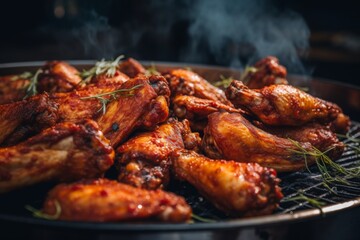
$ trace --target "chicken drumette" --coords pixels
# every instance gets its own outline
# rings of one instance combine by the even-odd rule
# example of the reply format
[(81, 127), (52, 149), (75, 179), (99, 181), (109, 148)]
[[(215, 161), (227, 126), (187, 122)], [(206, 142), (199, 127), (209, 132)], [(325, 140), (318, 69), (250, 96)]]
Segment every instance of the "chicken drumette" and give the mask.
[(53, 180), (62, 181), (72, 181), (84, 178), (93, 178), (102, 176), (107, 169), (113, 164), (114, 156), (114, 151), (109, 142), (103, 135), (94, 121), (88, 120), (81, 124), (68, 123), (60, 123), (21, 143), (12, 147), (0, 148), (0, 192), (3, 192), (45, 181)]
[(250, 216), (268, 214), (275, 210), (282, 196), (281, 190), (278, 185), (280, 179), (277, 179), (275, 170), (262, 167), (255, 163), (240, 163), (232, 161), (218, 160), (214, 160), (207, 158), (192, 151), (182, 150), (178, 150), (172, 154), (173, 170), (176, 176), (181, 180), (185, 180), (194, 185), (198, 191), (218, 208), (227, 214), (233, 216)]
[(53, 216), (57, 216), (59, 220), (82, 221), (94, 221), (98, 222), (115, 221), (155, 220), (167, 222), (184, 222), (190, 219), (192, 211), (190, 207), (181, 196), (159, 190), (154, 191), (137, 188), (124, 184), (106, 179), (99, 179), (83, 181), (69, 184), (60, 184), (50, 191), (44, 204), (43, 209), (43, 213)]
[(299, 153), (302, 149), (309, 152), (313, 152), (313, 146), (307, 142), (300, 143), (287, 139), (278, 137), (268, 133), (254, 126), (240, 114), (236, 113), (214, 113), (209, 116), (208, 126), (204, 130), (204, 136), (202, 142), (202, 147), (208, 157), (219, 159), (227, 159), (242, 162), (256, 162), (263, 166), (273, 168), (279, 171), (293, 171), (301, 169), (307, 165), (311, 164), (316, 160), (309, 155), (305, 161), (303, 153)]
[(167, 123), (160, 125), (155, 131), (143, 133), (134, 137), (117, 148), (116, 152), (118, 156), (119, 168), (120, 172), (119, 177), (120, 181), (134, 186), (149, 189), (163, 188), (169, 181), (169, 168), (171, 163), (168, 157), (172, 152), (178, 149), (189, 149), (197, 151), (201, 141), (197, 133), (192, 133), (187, 120), (180, 122), (174, 119), (169, 119)]
[[(259, 118), (264, 123), (268, 125), (281, 126), (299, 126), (307, 123), (316, 121), (325, 124), (334, 121), (342, 112), (341, 108), (335, 104), (312, 96), (290, 85), (273, 85), (256, 90), (250, 89), (241, 82), (234, 80), (226, 90), (226, 94), (229, 100), (237, 107), (243, 108), (248, 110)], [(343, 127), (349, 127), (349, 121)]]

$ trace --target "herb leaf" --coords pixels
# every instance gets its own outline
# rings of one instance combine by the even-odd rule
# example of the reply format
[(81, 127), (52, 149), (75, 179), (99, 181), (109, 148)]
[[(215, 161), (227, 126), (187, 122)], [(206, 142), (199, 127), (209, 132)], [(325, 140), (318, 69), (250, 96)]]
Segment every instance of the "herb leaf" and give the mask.
[(61, 214), (61, 210), (62, 211), (60, 203), (58, 201), (54, 201), (55, 206), (55, 210), (56, 210), (54, 215), (51, 215), (44, 213), (40, 210), (36, 209), (29, 205), (26, 205), (25, 207), (28, 211), (32, 212), (33, 216), (39, 218), (41, 218), (49, 220), (55, 220), (59, 218)]
[(20, 79), (29, 79), (34, 75), (30, 72), (27, 71), (22, 73), (17, 75), (16, 75), (11, 78), (11, 81), (16, 81)]
[(159, 70), (158, 72), (156, 67), (155, 64), (152, 63), (151, 66), (146, 69), (145, 75), (149, 77), (149, 76), (156, 75), (160, 75), (160, 74)]
[(214, 83), (213, 85), (217, 87), (220, 87), (227, 88), (231, 83), (234, 79), (232, 76), (228, 77), (224, 77), (223, 75), (220, 75), (220, 78), (221, 80)]
[(202, 217), (193, 213), (192, 214), (192, 218), (195, 220), (200, 221), (198, 222), (211, 223), (216, 222), (216, 220)]
[(43, 71), (42, 69), (38, 69), (35, 73), (30, 79), (30, 82), (26, 90), (26, 96), (23, 98), (25, 99), (32, 96), (37, 94), (38, 92), (37, 90), (38, 78), (41, 73), (43, 73)]
[(85, 83), (89, 82), (92, 78), (101, 74), (106, 74), (107, 77), (114, 77), (120, 61), (124, 58), (124, 55), (119, 55), (115, 60), (111, 61), (107, 61), (104, 59), (95, 63), (94, 67), (93, 67), (88, 70), (84, 70), (80, 73), (80, 77), (83, 79), (81, 83)]
[(258, 71), (258, 69), (254, 67), (250, 66), (246, 66), (243, 73), (241, 74), (240, 81), (241, 81), (245, 84), (246, 84), (248, 75), (252, 73), (254, 73)]

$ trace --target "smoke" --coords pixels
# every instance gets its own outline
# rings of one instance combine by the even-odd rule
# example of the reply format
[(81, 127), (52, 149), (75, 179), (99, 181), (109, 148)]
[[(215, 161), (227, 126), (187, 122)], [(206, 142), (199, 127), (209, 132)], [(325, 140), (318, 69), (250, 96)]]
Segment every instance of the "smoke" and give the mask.
[(257, 0), (227, 1), (210, 0), (206, 1), (196, 1), (192, 10), (192, 22), (189, 31), (191, 41), (181, 58), (185, 61), (193, 61), (200, 62), (205, 61), (208, 56), (204, 51), (204, 46), (206, 46), (217, 62), (223, 65), (229, 65), (233, 67), (242, 67), (253, 63), (263, 57), (270, 55), (277, 56), (281, 62), (285, 64), (289, 71), (295, 73), (305, 73), (305, 70), (299, 58), (299, 53), (304, 54), (308, 47), (308, 41), (310, 33), (306, 23), (300, 15), (288, 9), (281, 10), (270, 4), (271, 1)]

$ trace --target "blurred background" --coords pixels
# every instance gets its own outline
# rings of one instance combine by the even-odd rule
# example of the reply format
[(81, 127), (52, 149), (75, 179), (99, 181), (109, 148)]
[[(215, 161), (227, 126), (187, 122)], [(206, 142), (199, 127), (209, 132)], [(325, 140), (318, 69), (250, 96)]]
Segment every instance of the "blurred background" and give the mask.
[(104, 0), (100, 1), (88, 0), (48, 0), (26, 1), (13, 0), (2, 2), (0, 10), (0, 63), (11, 62), (57, 59), (61, 60), (113, 58), (121, 54), (143, 60), (197, 63), (242, 68), (267, 55), (276, 55), (291, 73), (327, 78), (359, 86), (358, 68), (360, 70), (360, 30), (359, 11), (355, 1), (344, 0), (335, 2), (327, 1), (295, 0), (291, 1), (279, 0), (257, 0), (225, 1), (211, 0), (163, 1), (129, 0), (116, 1)]

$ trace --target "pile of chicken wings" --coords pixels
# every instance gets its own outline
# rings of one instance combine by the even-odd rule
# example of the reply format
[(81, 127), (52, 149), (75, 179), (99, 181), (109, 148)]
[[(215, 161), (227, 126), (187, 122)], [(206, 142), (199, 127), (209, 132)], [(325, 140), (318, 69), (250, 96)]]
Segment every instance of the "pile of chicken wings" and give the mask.
[[(59, 61), (48, 62), (37, 73), (36, 79), (22, 75), (0, 76), (0, 190), (2, 194), (17, 189), (47, 181), (60, 183), (48, 193), (41, 212), (61, 220), (82, 221), (142, 221), (185, 222), (191, 219), (192, 210), (183, 197), (166, 191), (170, 181), (185, 181), (192, 185), (217, 208), (229, 216), (238, 217), (269, 214), (276, 209), (282, 196), (276, 171), (283, 172), (300, 170), (317, 160), (310, 156), (305, 160), (299, 149), (310, 151), (317, 149), (326, 153), (334, 160), (340, 157), (345, 145), (337, 139), (336, 133), (348, 132), (350, 120), (336, 104), (314, 97), (288, 83), (286, 70), (275, 57), (268, 57), (259, 61), (241, 76), (242, 81), (234, 80), (224, 91), (214, 86), (191, 70), (175, 69), (160, 73), (149, 72), (137, 61), (131, 58), (121, 61), (110, 71), (96, 70), (85, 78), (77, 69), (65, 62)], [(117, 170), (117, 179), (110, 179), (104, 177), (111, 167)]]

